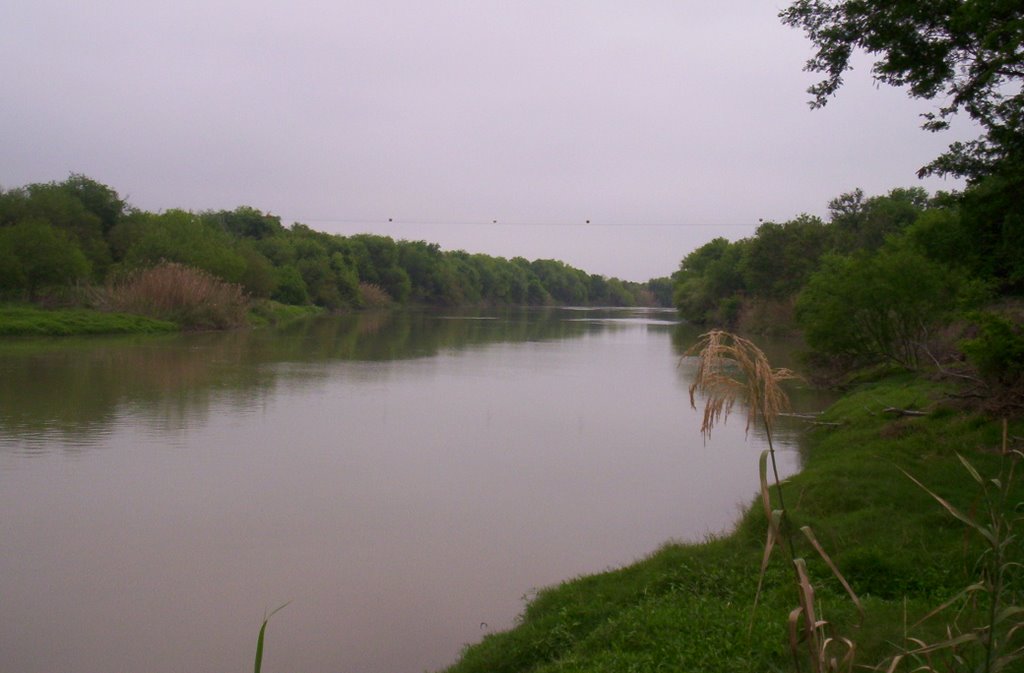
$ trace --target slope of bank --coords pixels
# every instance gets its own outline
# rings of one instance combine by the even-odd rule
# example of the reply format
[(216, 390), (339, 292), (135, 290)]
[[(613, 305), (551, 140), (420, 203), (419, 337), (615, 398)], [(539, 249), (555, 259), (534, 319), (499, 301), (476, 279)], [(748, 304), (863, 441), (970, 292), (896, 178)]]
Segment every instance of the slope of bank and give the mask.
[(83, 308), (46, 310), (30, 306), (0, 306), (0, 336), (59, 336), (117, 334), (153, 334), (177, 331), (180, 327), (172, 322), (128, 313), (107, 313)]
[[(137, 334), (157, 334), (180, 331), (189, 327), (173, 321), (125, 312), (109, 312), (88, 308), (45, 309), (28, 305), (0, 305), (0, 337), (50, 337)], [(324, 310), (314, 306), (291, 306), (265, 300), (253, 305), (248, 312), (247, 323), (253, 327), (276, 325), (317, 314)]]
[[(995, 477), (1003, 466), (1001, 423), (956, 408), (943, 385), (907, 375), (864, 385), (835, 403), (808, 432), (803, 471), (785, 484), (784, 493), (793, 524), (810, 527), (862, 599), (866, 611), (862, 625), (850, 599), (810, 545), (797, 539), (797, 555), (807, 559), (819, 613), (837, 634), (857, 644), (857, 663), (874, 665), (897, 653), (904, 640), (905, 628), (974, 581), (975, 562), (982, 550), (979, 536), (965, 533), (965, 527), (900, 471), (906, 471), (964, 512), (976, 512), (982, 491), (956, 456), (961, 453), (984, 475)], [(467, 648), (449, 673), (608, 671), (742, 671), (793, 670), (794, 664), (788, 644), (787, 617), (799, 603), (785, 545), (777, 546), (765, 577), (766, 586), (755, 613), (754, 603), (767, 523), (761, 506), (751, 507), (730, 535), (693, 545), (670, 544), (637, 564), (607, 573), (574, 579), (541, 592), (526, 608), (517, 626), (508, 632), (494, 634)], [(940, 638), (953, 615), (939, 614), (907, 634), (929, 640)], [(1011, 422), (1009, 437), (1024, 434), (1024, 422)], [(897, 415), (886, 409), (921, 411), (923, 415)], [(1020, 502), (1023, 490), (1018, 487), (1009, 502)], [(970, 611), (960, 618), (961, 627), (972, 619)]]

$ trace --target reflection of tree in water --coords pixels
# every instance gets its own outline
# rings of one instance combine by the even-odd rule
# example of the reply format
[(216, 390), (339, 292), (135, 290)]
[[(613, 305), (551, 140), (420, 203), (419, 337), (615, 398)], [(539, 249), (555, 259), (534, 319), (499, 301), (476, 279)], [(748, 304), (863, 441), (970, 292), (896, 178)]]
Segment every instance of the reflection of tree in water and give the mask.
[(238, 366), (245, 361), (237, 336), (221, 335), (214, 341), (204, 334), (178, 338), (77, 340), (71, 343), (49, 342), (45, 345), (21, 344), (0, 350), (0, 428), (5, 435), (22, 439), (91, 443), (111, 427), (123, 411), (130, 410), (142, 423), (163, 430), (176, 429), (207, 417), (213, 398), (226, 398), (232, 405), (246, 406), (267, 387), (266, 373), (254, 368)]
[(270, 397), (278, 385), (314, 385), (332, 375), (329, 366), (286, 366), (290, 363), (323, 365), (345, 361), (383, 361), (424, 357), (491, 343), (534, 341), (580, 337), (594, 326), (570, 319), (577, 316), (555, 309), (512, 309), (488, 313), (386, 312), (300, 320), (280, 329), (189, 334), (166, 337), (48, 340), (44, 342), (17, 341), (0, 344), (0, 449), (5, 439), (42, 446), (49, 442), (95, 446), (126, 413), (137, 423), (161, 431), (179, 430), (206, 421), (214, 405), (226, 405), (229, 411), (251, 410)]

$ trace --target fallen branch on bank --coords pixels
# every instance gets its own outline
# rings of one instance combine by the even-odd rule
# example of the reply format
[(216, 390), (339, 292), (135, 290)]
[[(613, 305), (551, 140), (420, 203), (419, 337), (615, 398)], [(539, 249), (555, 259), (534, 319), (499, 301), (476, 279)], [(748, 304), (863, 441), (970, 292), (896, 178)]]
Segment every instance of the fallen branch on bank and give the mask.
[(897, 417), (910, 416), (919, 417), (928, 416), (927, 412), (916, 410), (903, 409), (894, 407), (887, 407), (881, 411), (882, 413), (895, 415)]

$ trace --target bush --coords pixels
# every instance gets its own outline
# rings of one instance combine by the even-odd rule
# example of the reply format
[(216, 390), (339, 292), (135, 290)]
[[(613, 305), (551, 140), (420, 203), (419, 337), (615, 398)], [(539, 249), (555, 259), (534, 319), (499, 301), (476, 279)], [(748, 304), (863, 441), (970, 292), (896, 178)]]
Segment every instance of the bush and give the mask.
[(998, 314), (986, 312), (972, 314), (972, 319), (979, 327), (978, 337), (960, 342), (960, 347), (977, 369), (986, 382), (997, 387), (1013, 388), (1024, 384), (1024, 330), (1020, 323)]
[(62, 231), (41, 220), (26, 220), (14, 225), (0, 228), (0, 290), (18, 291), (25, 290), (30, 300), (35, 299), (39, 290), (45, 287), (65, 285), (87, 277), (91, 271), (89, 262), (78, 246)]
[(246, 324), (248, 301), (240, 286), (225, 282), (204, 271), (175, 263), (165, 263), (160, 265), (131, 274), (121, 281), (109, 284), (100, 303), (104, 308), (138, 314), (175, 322), (187, 329), (220, 329), (236, 327)]
[(363, 282), (359, 284), (359, 291), (363, 307), (372, 309), (377, 308), (385, 308), (390, 306), (392, 300), (386, 291), (378, 285)]
[(888, 246), (874, 254), (825, 257), (820, 269), (812, 275), (797, 304), (797, 320), (804, 330), (807, 342), (819, 354), (868, 362), (888, 361), (907, 368), (916, 368), (920, 350), (929, 332), (950, 308), (955, 294), (955, 280), (946, 268), (906, 246)]

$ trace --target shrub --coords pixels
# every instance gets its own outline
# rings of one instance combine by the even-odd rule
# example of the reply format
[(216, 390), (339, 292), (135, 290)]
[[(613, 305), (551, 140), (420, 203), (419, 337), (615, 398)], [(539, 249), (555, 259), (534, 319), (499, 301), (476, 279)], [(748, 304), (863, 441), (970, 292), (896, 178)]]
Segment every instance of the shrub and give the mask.
[(305, 281), (295, 266), (289, 264), (277, 268), (275, 272), (275, 288), (271, 295), (271, 299), (285, 304), (296, 305), (309, 304), (309, 295)]
[(945, 267), (926, 258), (909, 247), (885, 247), (876, 254), (863, 254), (846, 257), (826, 256), (820, 269), (812, 275), (797, 303), (797, 318), (811, 347), (820, 354), (870, 362), (891, 362), (910, 369), (917, 368), (920, 349), (930, 331), (940, 320), (953, 302), (956, 281)]
[(249, 301), (239, 285), (225, 282), (204, 271), (175, 263), (165, 263), (129, 275), (119, 282), (108, 283), (101, 305), (105, 308), (144, 315), (175, 322), (187, 329), (223, 329), (245, 325)]
[(63, 285), (88, 277), (91, 268), (89, 262), (79, 247), (61, 230), (41, 220), (26, 220), (14, 225), (0, 228), (0, 290), (25, 291), (31, 301), (35, 299), (39, 290), (45, 287)]
[(1019, 323), (999, 314), (984, 312), (980, 312), (972, 315), (979, 328), (978, 337), (960, 342), (960, 347), (976, 367), (983, 378), (991, 385), (1009, 388), (1020, 386), (1024, 381), (1024, 327)]
[(363, 307), (368, 308), (387, 308), (391, 303), (391, 298), (387, 291), (378, 285), (370, 283), (362, 282), (359, 285), (359, 291)]

